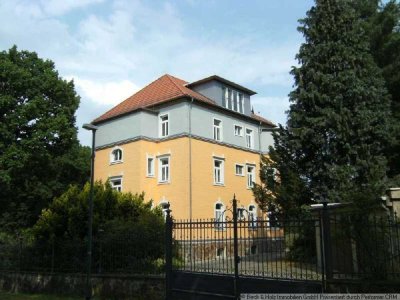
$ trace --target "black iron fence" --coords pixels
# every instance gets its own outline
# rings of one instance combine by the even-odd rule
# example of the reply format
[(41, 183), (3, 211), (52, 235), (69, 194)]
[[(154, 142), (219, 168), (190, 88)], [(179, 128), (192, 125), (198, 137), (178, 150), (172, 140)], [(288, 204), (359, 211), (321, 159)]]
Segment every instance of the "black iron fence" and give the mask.
[(167, 253), (171, 253), (171, 258), (167, 260), (167, 280), (170, 272), (178, 271), (227, 275), (238, 277), (251, 277), (290, 280), (324, 281), (328, 279), (395, 279), (400, 278), (400, 225), (396, 217), (383, 214), (370, 216), (330, 210), (326, 204), (309, 214), (297, 217), (285, 218), (256, 219), (253, 214), (244, 212), (237, 208), (237, 200), (232, 201), (231, 218), (229, 218), (228, 213), (220, 214), (218, 219), (198, 220), (173, 220), (171, 216), (167, 216), (167, 244), (172, 248)]
[[(18, 236), (13, 239), (6, 241), (0, 241), (0, 270), (13, 271), (28, 271), (56, 273), (85, 273), (87, 264), (87, 245), (85, 240), (75, 240), (56, 238), (50, 239), (46, 241), (40, 241), (19, 237)], [(142, 249), (137, 246), (138, 242), (138, 236), (119, 234), (114, 236), (109, 234), (107, 237), (100, 237), (93, 239), (92, 258), (92, 273), (102, 274), (107, 273), (122, 273), (126, 274), (133, 273), (138, 273), (157, 274), (165, 272), (164, 248), (155, 250), (154, 247), (150, 247)]]

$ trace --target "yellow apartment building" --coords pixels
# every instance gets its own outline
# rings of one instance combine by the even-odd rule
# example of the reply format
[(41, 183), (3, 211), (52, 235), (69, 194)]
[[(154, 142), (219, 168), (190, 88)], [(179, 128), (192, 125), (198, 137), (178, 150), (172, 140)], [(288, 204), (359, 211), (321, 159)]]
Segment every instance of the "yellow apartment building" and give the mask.
[(136, 193), (145, 192), (146, 198), (163, 207), (168, 203), (175, 219), (225, 218), (224, 212), (235, 194), (243, 211), (255, 218), (259, 213), (251, 189), (253, 183), (259, 181), (259, 171), (260, 155), (265, 154), (272, 143), (271, 131), (276, 125), (251, 111), (250, 97), (256, 93), (240, 85), (215, 75), (191, 83), (165, 74), (96, 119), (92, 123), (99, 127), (96, 134), (95, 180), (109, 181), (114, 189)]

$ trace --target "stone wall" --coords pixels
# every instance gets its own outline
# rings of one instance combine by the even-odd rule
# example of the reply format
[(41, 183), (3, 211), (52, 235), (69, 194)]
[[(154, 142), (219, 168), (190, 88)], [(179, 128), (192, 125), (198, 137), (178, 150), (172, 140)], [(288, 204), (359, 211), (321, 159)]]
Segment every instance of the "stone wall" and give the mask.
[[(0, 272), (0, 290), (11, 292), (40, 293), (76, 296), (85, 296), (85, 286), (86, 278), (84, 274), (56, 274), (28, 272), (21, 273), (15, 272)], [(158, 275), (123, 275), (118, 274), (114, 275), (92, 275), (93, 292), (96, 297), (100, 299), (164, 299), (165, 291), (165, 280), (164, 276)]]

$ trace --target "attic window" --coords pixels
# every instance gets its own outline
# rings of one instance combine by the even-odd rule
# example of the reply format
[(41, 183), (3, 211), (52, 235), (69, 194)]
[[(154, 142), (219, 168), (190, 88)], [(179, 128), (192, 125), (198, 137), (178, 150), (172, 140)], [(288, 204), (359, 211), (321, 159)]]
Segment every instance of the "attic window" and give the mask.
[(243, 94), (239, 92), (226, 87), (224, 87), (224, 90), (225, 108), (241, 113), (244, 113), (244, 98)]

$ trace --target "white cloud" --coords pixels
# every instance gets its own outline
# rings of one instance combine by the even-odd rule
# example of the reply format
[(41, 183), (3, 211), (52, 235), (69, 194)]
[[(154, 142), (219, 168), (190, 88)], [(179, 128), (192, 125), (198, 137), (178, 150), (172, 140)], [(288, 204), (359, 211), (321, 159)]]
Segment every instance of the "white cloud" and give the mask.
[[(244, 36), (218, 35), (217, 41), (212, 35), (193, 34), (192, 30), (180, 15), (176, 3), (165, 2), (154, 7), (154, 3), (135, 0), (118, 0), (102, 3), (103, 9), (101, 13), (82, 8), (93, 7), (104, 0), (42, 0), (38, 1), (20, 0), (0, 0), (0, 48), (5, 49), (17, 44), (19, 48), (38, 52), (40, 57), (52, 59), (62, 76), (73, 74), (77, 89), (83, 101), (78, 113), (78, 120), (92, 119), (93, 111), (104, 112), (111, 106), (120, 102), (143, 86), (166, 72), (186, 80), (191, 81), (213, 74), (217, 74), (231, 80), (255, 89), (254, 85), (265, 87), (271, 85), (287, 89), (291, 84), (290, 67), (296, 63), (294, 57), (299, 45), (299, 41), (292, 41), (278, 45), (270, 43), (267, 38), (261, 40), (258, 32)], [(284, 112), (289, 107), (286, 97), (256, 97), (253, 101), (255, 110), (276, 122), (284, 123), (286, 119)], [(80, 14), (73, 15), (68, 13), (80, 10)], [(88, 103), (97, 108), (88, 109)]]
[(41, 6), (43, 7), (43, 11), (47, 13), (45, 14), (56, 16), (65, 14), (75, 9), (82, 8), (92, 4), (99, 3), (103, 1), (104, 0), (41, 0)]
[(74, 76), (67, 76), (67, 80), (73, 79), (76, 87), (80, 91), (82, 96), (86, 98), (92, 102), (99, 105), (106, 106), (113, 106), (121, 102), (139, 90), (139, 87), (133, 83), (127, 80), (117, 81), (109, 81), (104, 83), (97, 81), (93, 81), (88, 79), (84, 79)]

